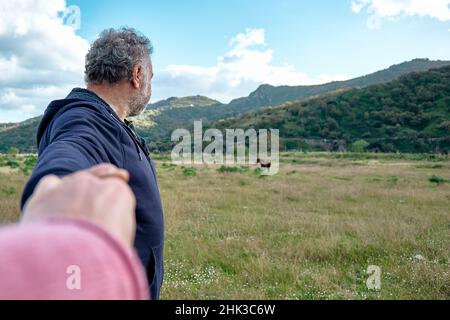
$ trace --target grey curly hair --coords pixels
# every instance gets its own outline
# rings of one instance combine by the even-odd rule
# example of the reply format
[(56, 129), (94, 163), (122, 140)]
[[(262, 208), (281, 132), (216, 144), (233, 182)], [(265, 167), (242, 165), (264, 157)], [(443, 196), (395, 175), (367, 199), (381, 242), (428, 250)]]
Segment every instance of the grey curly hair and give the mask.
[(105, 82), (112, 84), (124, 80), (132, 80), (132, 75), (133, 67), (139, 64), (145, 63), (150, 60), (150, 56), (153, 52), (153, 46), (148, 38), (132, 28), (125, 27), (120, 29), (107, 29), (102, 32), (97, 40), (92, 45), (86, 57), (85, 66), (85, 79), (86, 83), (97, 84), (102, 84)]

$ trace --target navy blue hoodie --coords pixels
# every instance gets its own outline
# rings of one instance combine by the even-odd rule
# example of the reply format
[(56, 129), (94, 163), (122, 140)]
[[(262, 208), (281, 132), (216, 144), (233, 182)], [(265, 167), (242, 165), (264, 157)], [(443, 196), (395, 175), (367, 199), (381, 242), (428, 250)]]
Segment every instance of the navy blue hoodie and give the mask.
[(136, 197), (137, 203), (136, 213), (137, 229), (135, 241), (135, 247), (147, 273), (152, 299), (159, 299), (160, 289), (163, 279), (163, 255), (164, 225), (162, 208), (155, 169), (149, 156), (145, 141), (136, 134), (132, 125), (121, 121), (111, 107), (102, 99), (94, 93), (85, 89), (76, 88), (64, 99), (51, 102), (45, 112), (37, 132), (38, 154), (38, 162), (24, 190), (21, 203), (22, 207), (33, 192), (34, 188), (42, 177), (51, 174), (61, 177), (102, 163), (110, 163), (127, 170), (130, 175), (130, 185)]

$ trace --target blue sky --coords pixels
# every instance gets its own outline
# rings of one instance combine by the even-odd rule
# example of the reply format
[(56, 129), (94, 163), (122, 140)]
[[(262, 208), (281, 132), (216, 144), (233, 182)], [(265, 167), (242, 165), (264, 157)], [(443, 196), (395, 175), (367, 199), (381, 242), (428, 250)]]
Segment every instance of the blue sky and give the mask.
[(351, 1), (341, 0), (222, 0), (170, 0), (152, 1), (138, 0), (126, 2), (105, 0), (67, 1), (80, 6), (83, 15), (81, 28), (79, 34), (90, 40), (94, 39), (99, 31), (110, 26), (118, 27), (128, 25), (139, 29), (151, 38), (156, 49), (154, 59), (161, 66), (175, 63), (208, 66), (216, 63), (217, 57), (226, 52), (229, 39), (248, 28), (264, 28), (266, 35), (266, 42), (275, 52), (273, 64), (281, 64), (286, 62), (311, 75), (340, 73), (354, 76), (374, 71), (392, 64), (418, 57), (428, 57), (434, 59), (450, 59), (450, 22), (444, 23), (429, 17), (402, 17), (392, 21), (386, 20), (380, 29), (374, 30), (366, 27), (367, 15), (354, 13), (351, 9)]
[[(247, 95), (261, 83), (297, 85), (318, 83), (349, 78), (373, 72), (391, 65), (418, 57), (450, 60), (450, 13), (448, 0), (278, 0), (132, 0), (127, 2), (110, 0), (46, 0), (38, 4), (25, 0), (25, 4), (7, 6), (2, 10), (9, 13), (0, 25), (0, 72), (11, 75), (0, 79), (0, 122), (23, 120), (42, 113), (50, 99), (61, 98), (71, 86), (82, 85), (83, 59), (88, 46), (103, 29), (110, 27), (131, 26), (146, 34), (153, 42), (155, 49), (153, 60), (155, 73), (153, 102), (171, 96), (203, 94), (226, 102), (233, 98)], [(70, 31), (63, 19), (57, 20), (63, 10), (72, 5), (78, 6), (81, 12), (80, 29)], [(36, 17), (36, 21), (21, 22), (20, 15), (27, 11)], [(35, 74), (32, 80), (26, 77), (27, 73)], [(45, 53), (52, 49), (51, 59)], [(49, 19), (48, 25), (42, 23), (43, 19)]]

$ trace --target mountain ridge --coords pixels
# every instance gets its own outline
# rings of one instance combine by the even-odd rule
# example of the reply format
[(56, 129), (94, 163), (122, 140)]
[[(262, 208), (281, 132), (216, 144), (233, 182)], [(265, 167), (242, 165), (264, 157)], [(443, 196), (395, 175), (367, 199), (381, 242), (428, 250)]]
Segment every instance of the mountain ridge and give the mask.
[(420, 72), (429, 70), (434, 68), (438, 68), (450, 65), (450, 61), (436, 60), (434, 61), (427, 58), (417, 58), (410, 61), (406, 61), (372, 73), (348, 80), (340, 81), (335, 81), (318, 85), (294, 86), (273, 86), (265, 84), (261, 85), (246, 98), (240, 98), (233, 100), (229, 103), (232, 109), (239, 109), (241, 113), (245, 108), (243, 104), (249, 104), (248, 99), (258, 100), (258, 104), (266, 106), (275, 106), (283, 103), (287, 101), (293, 101), (302, 99), (313, 96), (344, 89), (359, 87), (364, 87), (376, 84), (385, 83), (394, 80), (407, 73), (414, 72)]

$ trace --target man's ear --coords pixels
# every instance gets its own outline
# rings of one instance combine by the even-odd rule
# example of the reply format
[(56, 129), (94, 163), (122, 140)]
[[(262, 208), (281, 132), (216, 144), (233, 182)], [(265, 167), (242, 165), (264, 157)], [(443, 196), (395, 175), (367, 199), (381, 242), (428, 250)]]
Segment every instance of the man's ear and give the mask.
[(132, 86), (136, 89), (140, 89), (143, 79), (143, 70), (142, 66), (139, 66), (137, 65), (133, 67), (132, 78)]

